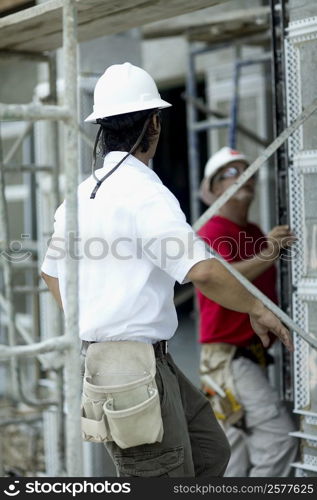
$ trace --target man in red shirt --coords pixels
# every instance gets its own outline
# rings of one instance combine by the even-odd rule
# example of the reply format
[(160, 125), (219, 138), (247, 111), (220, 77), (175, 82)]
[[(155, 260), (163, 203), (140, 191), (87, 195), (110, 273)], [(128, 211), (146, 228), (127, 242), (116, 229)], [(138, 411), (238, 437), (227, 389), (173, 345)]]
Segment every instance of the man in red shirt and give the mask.
[[(223, 425), (231, 446), (231, 457), (225, 476), (245, 476), (285, 477), (289, 475), (291, 462), (295, 459), (297, 449), (296, 440), (288, 435), (294, 428), (293, 423), (283, 405), (279, 400), (277, 392), (270, 386), (267, 378), (266, 369), (270, 356), (257, 340), (247, 315), (224, 308), (197, 291), (200, 314), (201, 370), (201, 379), (205, 392), (210, 395), (210, 400), (217, 417)], [(281, 248), (288, 248), (296, 239), (287, 226), (276, 226), (265, 236), (258, 226), (248, 220), (249, 209), (254, 197), (256, 177), (252, 176), (199, 231), (200, 236), (243, 275), (273, 301), (277, 303), (276, 284), (276, 270), (274, 262), (279, 258)], [(206, 165), (201, 191), (201, 196), (204, 202), (209, 205), (234, 183), (249, 165), (244, 153), (224, 147), (209, 159)]]

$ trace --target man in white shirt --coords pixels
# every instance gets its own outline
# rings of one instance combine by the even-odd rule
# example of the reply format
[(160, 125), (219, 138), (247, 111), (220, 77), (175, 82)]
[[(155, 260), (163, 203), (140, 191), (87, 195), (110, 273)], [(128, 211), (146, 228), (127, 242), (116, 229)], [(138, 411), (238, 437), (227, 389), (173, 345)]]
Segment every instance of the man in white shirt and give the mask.
[[(148, 166), (155, 153), (161, 130), (159, 110), (171, 105), (161, 99), (154, 81), (144, 70), (128, 63), (110, 66), (97, 82), (94, 94), (94, 112), (85, 120), (100, 124), (93, 155), (100, 140), (105, 164), (78, 186), (78, 218), (79, 228), (78, 243), (79, 275), (79, 333), (85, 351), (91, 342), (132, 341), (153, 344), (156, 360), (156, 381), (159, 392), (164, 430), (163, 441), (122, 449), (114, 441), (105, 443), (120, 476), (174, 476), (178, 477), (205, 476), (223, 476), (230, 456), (228, 441), (213, 414), (208, 401), (184, 376), (167, 353), (167, 342), (174, 334), (177, 327), (177, 318), (173, 300), (174, 285), (176, 280), (181, 284), (190, 281), (209, 298), (228, 308), (249, 314), (252, 327), (265, 346), (269, 342), (268, 331), (272, 331), (292, 350), (289, 332), (280, 321), (244, 288), (207, 249), (188, 224), (177, 200)], [(53, 236), (41, 269), (43, 278), (64, 311), (67, 307), (65, 282), (65, 203), (56, 210)]]

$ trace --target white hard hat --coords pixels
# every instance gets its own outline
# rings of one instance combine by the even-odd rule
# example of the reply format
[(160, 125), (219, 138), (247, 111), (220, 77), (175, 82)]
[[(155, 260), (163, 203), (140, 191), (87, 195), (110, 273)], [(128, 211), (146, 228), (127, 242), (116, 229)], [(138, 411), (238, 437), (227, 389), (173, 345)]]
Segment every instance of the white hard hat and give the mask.
[(156, 85), (152, 77), (144, 70), (127, 62), (120, 64), (116, 64), (108, 67), (104, 73), (99, 79), (96, 84), (94, 92), (94, 101), (93, 112), (84, 121), (89, 122), (96, 123), (96, 119), (108, 117), (132, 112), (156, 108), (165, 108), (172, 105), (161, 98)]
[(210, 181), (212, 177), (216, 174), (219, 169), (230, 163), (234, 161), (243, 161), (247, 164), (249, 164), (247, 157), (242, 153), (236, 150), (232, 149), (228, 147), (223, 147), (210, 158), (206, 164), (204, 172), (204, 177), (202, 181), (200, 186), (200, 190), (199, 194), (201, 199), (206, 205), (210, 205), (214, 202), (214, 198), (210, 190)]
[(204, 172), (204, 177), (209, 179), (216, 174), (219, 169), (228, 164), (234, 161), (242, 161), (249, 165), (249, 163), (246, 156), (242, 153), (236, 150), (232, 149), (228, 147), (223, 147), (210, 158), (206, 164)]

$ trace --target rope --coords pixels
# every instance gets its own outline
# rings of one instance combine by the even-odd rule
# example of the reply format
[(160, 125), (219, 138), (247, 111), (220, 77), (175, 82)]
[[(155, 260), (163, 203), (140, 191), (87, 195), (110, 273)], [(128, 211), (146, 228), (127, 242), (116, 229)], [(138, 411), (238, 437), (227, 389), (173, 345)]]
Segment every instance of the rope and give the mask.
[(156, 113), (151, 113), (148, 117), (145, 122), (142, 130), (137, 140), (128, 153), (121, 159), (119, 163), (114, 166), (109, 172), (100, 179), (96, 175), (95, 171), (96, 155), (96, 151), (102, 129), (102, 125), (99, 129), (96, 138), (93, 151), (92, 170), (92, 174), (97, 182), (90, 196), (90, 199), (94, 199), (99, 188), (104, 181), (126, 160), (126, 158), (136, 150), (140, 144), (143, 137), (146, 131), (151, 118)]

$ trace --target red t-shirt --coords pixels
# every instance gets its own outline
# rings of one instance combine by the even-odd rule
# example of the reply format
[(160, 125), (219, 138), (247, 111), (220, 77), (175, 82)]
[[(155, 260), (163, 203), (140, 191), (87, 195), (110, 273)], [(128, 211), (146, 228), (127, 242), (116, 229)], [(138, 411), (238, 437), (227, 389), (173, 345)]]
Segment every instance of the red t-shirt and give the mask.
[[(198, 234), (225, 259), (230, 262), (236, 262), (250, 258), (267, 246), (266, 238), (258, 226), (249, 222), (245, 228), (221, 216), (214, 216), (199, 230)], [(204, 296), (201, 292), (197, 290), (200, 313), (200, 343), (213, 343), (218, 342), (229, 343), (238, 346), (247, 346), (255, 335), (250, 323), (248, 314), (236, 312), (225, 308)], [(277, 302), (276, 283), (276, 269), (274, 264), (253, 281), (254, 285), (275, 303)]]

